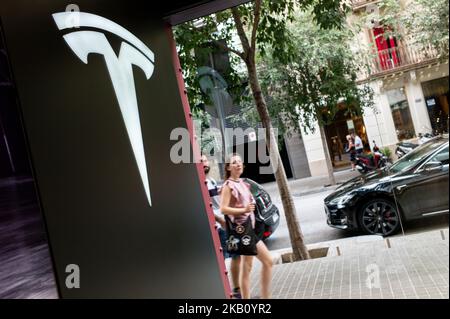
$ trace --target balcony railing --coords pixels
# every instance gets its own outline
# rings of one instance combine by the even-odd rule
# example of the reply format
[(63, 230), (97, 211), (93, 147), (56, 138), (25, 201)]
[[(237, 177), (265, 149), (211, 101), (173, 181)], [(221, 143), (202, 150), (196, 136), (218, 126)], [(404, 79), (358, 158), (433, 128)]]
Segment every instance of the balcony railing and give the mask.
[(365, 74), (360, 74), (359, 78), (361, 80), (383, 76), (390, 73), (400, 71), (406, 71), (422, 64), (426, 64), (434, 60), (439, 58), (439, 52), (430, 45), (424, 47), (412, 46), (400, 46), (376, 52), (370, 57), (368, 59), (369, 72)]
[(369, 4), (380, 2), (382, 0), (350, 0), (351, 5), (353, 9), (353, 10), (357, 10), (362, 8), (368, 5)]

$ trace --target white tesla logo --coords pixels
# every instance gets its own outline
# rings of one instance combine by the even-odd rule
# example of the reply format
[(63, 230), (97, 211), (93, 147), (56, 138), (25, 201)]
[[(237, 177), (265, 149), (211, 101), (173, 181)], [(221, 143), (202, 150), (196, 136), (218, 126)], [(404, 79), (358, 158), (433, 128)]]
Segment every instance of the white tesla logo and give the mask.
[(140, 120), (135, 87), (132, 65), (140, 67), (149, 80), (154, 70), (154, 54), (136, 37), (118, 24), (97, 15), (81, 12), (76, 12), (76, 19), (72, 19), (74, 14), (70, 11), (52, 14), (59, 30), (83, 27), (100, 29), (114, 34), (125, 40), (121, 45), (119, 56), (117, 56), (103, 33), (94, 31), (76, 31), (62, 36), (75, 54), (86, 64), (88, 63), (88, 55), (92, 53), (103, 55), (109, 72), (131, 144), (150, 207), (151, 205), (151, 198)]

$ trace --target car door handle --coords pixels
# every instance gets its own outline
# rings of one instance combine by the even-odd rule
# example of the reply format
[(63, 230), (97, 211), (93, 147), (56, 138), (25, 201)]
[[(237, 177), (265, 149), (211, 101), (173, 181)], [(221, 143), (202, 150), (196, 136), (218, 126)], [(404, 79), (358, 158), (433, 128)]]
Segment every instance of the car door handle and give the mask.
[(407, 188), (407, 185), (399, 185), (401, 186), (397, 186), (396, 188), (398, 192), (400, 192), (406, 188)]

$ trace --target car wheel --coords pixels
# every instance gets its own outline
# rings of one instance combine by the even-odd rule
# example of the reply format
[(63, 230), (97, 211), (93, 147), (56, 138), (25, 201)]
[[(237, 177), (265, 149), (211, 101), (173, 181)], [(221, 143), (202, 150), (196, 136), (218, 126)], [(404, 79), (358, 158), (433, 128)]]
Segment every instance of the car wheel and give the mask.
[(394, 234), (400, 229), (400, 215), (395, 204), (390, 201), (383, 199), (374, 199), (363, 205), (359, 214), (359, 223), (362, 230), (367, 234), (387, 236)]

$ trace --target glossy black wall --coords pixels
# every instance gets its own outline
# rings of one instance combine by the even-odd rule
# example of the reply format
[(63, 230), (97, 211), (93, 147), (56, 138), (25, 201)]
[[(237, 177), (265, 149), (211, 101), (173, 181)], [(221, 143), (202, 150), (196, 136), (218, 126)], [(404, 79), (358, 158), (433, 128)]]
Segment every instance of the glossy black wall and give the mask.
[[(217, 256), (214, 247), (198, 174), (195, 164), (176, 165), (172, 163), (169, 156), (173, 143), (168, 139), (173, 128), (187, 126), (179, 92), (166, 27), (150, 1), (88, 0), (76, 1), (81, 10), (110, 19), (130, 31), (155, 53), (155, 71), (150, 80), (146, 80), (143, 72), (135, 67), (134, 74), (153, 206), (148, 204), (119, 107), (103, 56), (91, 54), (87, 65), (82, 63), (66, 44), (52, 17), (53, 13), (64, 11), (69, 1), (47, 1), (37, 3), (23, 0), (0, 3), (0, 12), (8, 51), (17, 88), (35, 174), (61, 296), (71, 298), (224, 298), (225, 292)], [(81, 270), (81, 289), (68, 289), (65, 285), (67, 264), (78, 264)], [(111, 34), (105, 34), (117, 53), (122, 40)]]
[(23, 176), (29, 176), (31, 173), (25, 143), (19, 112), (17, 101), (17, 94), (12, 79), (9, 67), (1, 26), (0, 27), (0, 177)]

